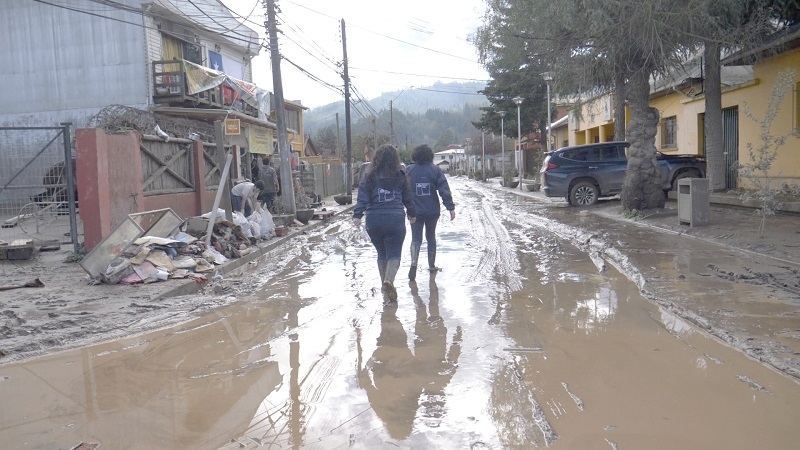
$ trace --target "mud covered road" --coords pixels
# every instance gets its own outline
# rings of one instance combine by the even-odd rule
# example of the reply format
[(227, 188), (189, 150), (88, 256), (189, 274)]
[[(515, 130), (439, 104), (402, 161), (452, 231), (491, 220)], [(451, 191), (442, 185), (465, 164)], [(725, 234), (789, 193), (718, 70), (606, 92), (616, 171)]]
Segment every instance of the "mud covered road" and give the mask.
[[(138, 314), (89, 315), (106, 328), (123, 316), (125, 329), (106, 333), (112, 340), (0, 367), (0, 395), (8, 406), (0, 415), (0, 441), (8, 448), (71, 448), (82, 441), (128, 449), (349, 448), (513, 449), (536, 448), (792, 448), (799, 438), (800, 386), (793, 378), (747, 356), (747, 345), (738, 350), (714, 335), (713, 318), (704, 323), (674, 300), (695, 289), (709, 294), (695, 301), (713, 308), (719, 296), (741, 302), (760, 293), (698, 274), (709, 266), (693, 257), (677, 262), (651, 250), (654, 243), (638, 240), (633, 228), (622, 236), (595, 236), (580, 227), (582, 221), (603, 219), (582, 216), (575, 210), (527, 201), (501, 191), (451, 178), (458, 218), (440, 221), (438, 263), (445, 270), (432, 275), (421, 269), (416, 283), (407, 283), (407, 256), (398, 276), (399, 305), (383, 307), (373, 249), (342, 216), (274, 251), (238, 276), (228, 276), (201, 298), (192, 295), (154, 303), (140, 301)], [(637, 249), (663, 270), (663, 279), (644, 282), (642, 271), (622, 255), (615, 258), (615, 246)], [(752, 307), (752, 317), (717, 314), (746, 325), (760, 313)]]

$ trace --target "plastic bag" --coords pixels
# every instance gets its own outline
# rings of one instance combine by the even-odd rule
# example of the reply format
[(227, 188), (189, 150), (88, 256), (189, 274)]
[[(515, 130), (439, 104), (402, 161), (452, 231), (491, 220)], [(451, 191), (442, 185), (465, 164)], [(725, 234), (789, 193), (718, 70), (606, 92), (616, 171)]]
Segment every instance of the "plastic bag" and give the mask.
[(360, 231), (361, 239), (366, 242), (371, 242), (370, 236), (369, 235), (367, 231), (365, 226), (361, 226), (359, 227)]
[(271, 213), (267, 210), (263, 210), (261, 216), (261, 220), (259, 224), (261, 228), (261, 235), (262, 239), (268, 239), (275, 235), (275, 225)]

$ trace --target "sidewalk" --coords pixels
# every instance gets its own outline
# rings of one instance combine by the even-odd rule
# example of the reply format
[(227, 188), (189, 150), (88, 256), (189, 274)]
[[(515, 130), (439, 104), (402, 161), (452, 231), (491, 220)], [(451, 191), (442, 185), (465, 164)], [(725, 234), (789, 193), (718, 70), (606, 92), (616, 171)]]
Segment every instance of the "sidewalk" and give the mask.
[[(45, 286), (35, 289), (17, 289), (0, 292), (0, 304), (25, 298), (53, 298), (67, 290), (87, 284), (89, 280), (88, 275), (78, 263), (70, 263), (65, 261), (72, 253), (72, 246), (63, 244), (60, 250), (39, 252), (29, 260), (0, 261), (0, 285), (5, 286), (22, 284), (37, 278), (43, 282)], [(118, 295), (120, 289), (129, 289), (135, 292), (131, 297), (153, 300), (166, 298), (198, 292), (204, 284), (188, 279), (175, 279), (159, 282), (126, 286), (120, 285), (100, 285), (92, 287), (92, 294)], [(274, 237), (267, 241), (260, 241), (256, 244), (257, 250), (240, 258), (232, 259), (206, 274), (209, 278), (217, 271), (224, 275), (230, 273), (255, 260), (294, 237), (298, 234), (323, 224), (332, 218), (313, 219), (305, 226), (291, 226), (289, 234), (281, 237)], [(339, 205), (331, 198), (325, 198), (318, 210), (324, 208), (328, 211), (333, 211), (335, 215), (350, 209), (355, 205)]]

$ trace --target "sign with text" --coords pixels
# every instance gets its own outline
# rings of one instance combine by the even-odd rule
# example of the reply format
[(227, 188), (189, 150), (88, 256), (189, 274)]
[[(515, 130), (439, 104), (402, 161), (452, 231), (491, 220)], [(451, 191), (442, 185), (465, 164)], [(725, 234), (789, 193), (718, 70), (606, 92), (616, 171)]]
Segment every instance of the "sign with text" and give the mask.
[(249, 149), (251, 153), (266, 154), (273, 154), (273, 133), (271, 129), (251, 125), (248, 127)]
[(225, 135), (240, 135), (241, 131), (240, 119), (225, 119)]

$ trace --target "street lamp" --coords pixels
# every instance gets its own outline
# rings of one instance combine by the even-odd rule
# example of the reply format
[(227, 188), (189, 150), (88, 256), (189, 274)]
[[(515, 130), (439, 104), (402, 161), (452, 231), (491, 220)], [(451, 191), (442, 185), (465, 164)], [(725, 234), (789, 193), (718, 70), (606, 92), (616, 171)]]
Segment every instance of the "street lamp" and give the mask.
[(553, 72), (544, 72), (542, 75), (547, 85), (547, 120), (548, 118), (547, 127), (547, 147), (546, 151), (551, 151), (551, 112), (551, 102), (550, 97), (551, 83), (553, 79)]
[(466, 155), (471, 155), (471, 147), (470, 142), (471, 144), (471, 138), (465, 138), (467, 150), (466, 148), (466, 153), (465, 157), (467, 158), (470, 157)]
[(523, 98), (519, 96), (512, 98), (512, 101), (517, 105), (518, 121), (518, 138), (519, 160), (519, 186), (521, 190), (523, 188), (522, 183), (524, 168), (524, 157), (522, 149), (521, 138), (521, 121), (520, 106), (523, 101)]
[(482, 137), (482, 157), (481, 161), (482, 175), (482, 181), (486, 181), (485, 172), (485, 130), (481, 129)]
[(501, 119), (501, 140), (502, 162), (502, 169), (501, 178), (505, 178), (505, 161), (504, 138), (504, 117), (506, 113), (505, 111), (499, 111), (497, 112)]

